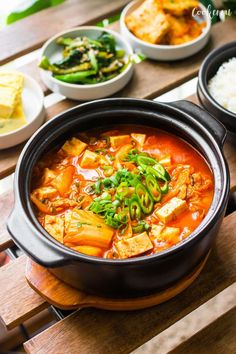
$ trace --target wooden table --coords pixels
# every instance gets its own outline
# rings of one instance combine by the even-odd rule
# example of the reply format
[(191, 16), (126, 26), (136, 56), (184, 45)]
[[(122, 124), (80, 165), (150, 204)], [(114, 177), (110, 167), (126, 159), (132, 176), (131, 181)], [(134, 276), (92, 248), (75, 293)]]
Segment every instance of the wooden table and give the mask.
[[(215, 245), (204, 270), (194, 284), (177, 297), (161, 305), (146, 310), (130, 312), (114, 312), (91, 309), (79, 310), (65, 314), (50, 306), (27, 285), (24, 275), (26, 260), (24, 255), (18, 257), (15, 252), (14, 244), (6, 230), (5, 223), (13, 204), (13, 194), (12, 190), (0, 196), (0, 251), (9, 249), (13, 258), (9, 264), (0, 269), (0, 316), (7, 329), (15, 330), (19, 325), (22, 332), (14, 337), (18, 344), (25, 341), (24, 348), (29, 353), (114, 353), (129, 353), (185, 316), (235, 282), (236, 278), (236, 240), (235, 236), (236, 212), (233, 212), (225, 218)], [(0, 34), (1, 51), (0, 56), (0, 65), (40, 47), (44, 41), (57, 32), (73, 26), (92, 23), (116, 13), (128, 2), (124, 0), (93, 0), (89, 1), (67, 0), (63, 5), (43, 11), (2, 30)], [(236, 26), (236, 18), (214, 25), (210, 43), (203, 51), (189, 59), (170, 64), (146, 60), (136, 66), (134, 76), (130, 84), (117, 95), (125, 97), (153, 98), (183, 83), (197, 75), (200, 64), (208, 52), (224, 43), (235, 40)], [(173, 353), (206, 353), (213, 349), (215, 353), (236, 353), (235, 327), (236, 313), (234, 308), (174, 350)], [(12, 173), (23, 145), (0, 152), (0, 179)], [(232, 192), (236, 187), (236, 144), (228, 139), (225, 144), (225, 154), (230, 167)], [(65, 99), (47, 108), (47, 119), (77, 104), (76, 102)], [(36, 62), (33, 61), (18, 69), (33, 76), (40, 84), (46, 96), (50, 93), (39, 79)], [(52, 325), (35, 336), (28, 336), (38, 328), (34, 321), (34, 315), (38, 315), (36, 323), (43, 325), (48, 321), (53, 321)], [(196, 96), (188, 98), (196, 102)], [(113, 27), (118, 28), (116, 23)]]

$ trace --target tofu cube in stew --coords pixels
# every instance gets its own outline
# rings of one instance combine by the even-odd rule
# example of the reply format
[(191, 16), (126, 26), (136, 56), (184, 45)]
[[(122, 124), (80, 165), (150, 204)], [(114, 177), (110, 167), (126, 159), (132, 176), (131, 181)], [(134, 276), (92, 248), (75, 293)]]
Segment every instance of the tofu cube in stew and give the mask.
[(159, 163), (163, 165), (165, 167), (167, 167), (171, 165), (171, 157), (172, 156), (168, 155), (159, 160)]
[(64, 229), (64, 219), (62, 216), (46, 215), (44, 221), (44, 227), (48, 233), (52, 236), (58, 241), (62, 243), (63, 243)]
[(81, 253), (86, 254), (92, 256), (101, 257), (104, 251), (101, 248), (89, 246), (77, 246), (73, 247), (70, 247), (73, 249)]
[(56, 173), (52, 170), (48, 168), (45, 168), (43, 173), (42, 180), (43, 184), (47, 184), (51, 182), (56, 176)]
[(73, 138), (69, 140), (65, 142), (66, 143), (62, 146), (62, 150), (69, 155), (75, 156), (79, 156), (85, 149), (87, 145), (87, 144), (76, 138)]
[(186, 201), (176, 197), (174, 197), (165, 204), (159, 209), (155, 212), (155, 213), (161, 222), (162, 221), (163, 223), (167, 223), (173, 220), (179, 215), (187, 209), (187, 205)]
[(121, 135), (117, 136), (112, 136), (110, 137), (110, 141), (111, 147), (115, 149), (125, 144), (128, 144), (129, 143), (131, 139), (130, 140), (130, 135)]
[(154, 237), (159, 241), (163, 241), (167, 242), (172, 245), (178, 243), (179, 239), (180, 232), (180, 228), (172, 227), (167, 227), (163, 225), (153, 225), (152, 228), (151, 232)]
[(89, 150), (85, 150), (85, 151), (82, 158), (81, 163), (80, 161), (80, 166), (83, 168), (94, 168), (98, 167), (100, 160), (100, 156), (97, 154)]
[(152, 249), (153, 245), (151, 241), (146, 232), (143, 232), (143, 233), (133, 237), (127, 239), (127, 238), (121, 240), (116, 243), (116, 246), (119, 254), (122, 259), (128, 258), (142, 254)]
[(57, 189), (53, 187), (49, 186), (45, 186), (47, 187), (42, 187), (35, 190), (34, 193), (40, 201), (41, 200), (48, 198), (51, 198), (57, 195)]
[(143, 147), (144, 144), (146, 139), (146, 135), (144, 134), (132, 133), (131, 135), (132, 139), (142, 147)]

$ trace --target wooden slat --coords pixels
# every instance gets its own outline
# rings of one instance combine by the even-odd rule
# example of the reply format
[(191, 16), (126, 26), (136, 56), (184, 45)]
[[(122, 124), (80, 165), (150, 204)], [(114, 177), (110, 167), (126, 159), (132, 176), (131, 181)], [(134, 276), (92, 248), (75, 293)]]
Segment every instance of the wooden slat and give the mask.
[(24, 274), (25, 272), (26, 256), (22, 256), (1, 268), (0, 269), (0, 285), (1, 283), (0, 292), (0, 316), (3, 322), (6, 326), (9, 329), (13, 328), (41, 311), (49, 305), (28, 286)]
[(186, 353), (197, 354), (207, 354), (211, 353), (218, 354), (236, 354), (236, 308), (233, 308), (214, 322), (207, 326), (207, 327), (200, 331), (188, 340), (170, 352), (169, 354), (182, 354)]
[[(81, 354), (94, 353), (103, 353), (122, 354), (129, 353), (186, 315), (235, 280), (235, 273), (233, 276), (231, 267), (235, 268), (236, 262), (236, 258), (231, 250), (231, 255), (220, 247), (224, 245), (218, 243), (217, 248), (210, 259), (208, 265), (198, 280), (186, 291), (174, 299), (166, 303), (151, 309), (129, 313), (125, 312), (112, 313), (108, 311), (101, 311), (92, 309), (88, 309), (76, 312), (26, 343), (25, 348), (28, 353), (40, 354), (46, 351), (48, 354), (57, 352), (59, 354), (66, 352), (75, 353), (78, 347)], [(226, 219), (224, 232), (225, 242), (230, 241), (231, 246), (235, 245), (232, 236), (232, 230), (226, 226), (226, 222), (231, 224), (231, 228), (235, 223), (235, 215)], [(228, 256), (233, 261), (231, 265), (226, 265)], [(226, 277), (230, 276), (231, 281), (225, 283)], [(69, 341), (64, 340), (69, 337)], [(223, 284), (221, 279), (224, 278)]]
[[(20, 327), (17, 327), (11, 330), (7, 330), (4, 325), (0, 323), (0, 343), (1, 353), (9, 353), (15, 348), (20, 346), (24, 343), (27, 338), (23, 334)], [(49, 309), (46, 309), (41, 312), (24, 323), (24, 327), (30, 336), (43, 327), (49, 327), (49, 323), (51, 325), (56, 322), (55, 317)]]
[[(129, 313), (111, 313), (107, 311), (102, 311), (86, 309), (63, 321), (61, 325), (52, 327), (45, 335), (37, 337), (29, 344), (29, 348), (35, 347), (35, 353), (41, 352), (36, 348), (44, 347), (47, 353), (53, 353), (61, 338), (59, 333), (65, 333), (65, 337), (70, 338), (71, 345), (70, 352), (74, 352), (75, 346), (82, 348), (81, 353), (93, 353), (97, 344), (100, 352), (104, 352), (110, 347), (115, 354), (119, 349), (128, 352), (146, 341), (168, 326), (187, 314), (234, 282), (236, 278), (236, 239), (232, 236), (234, 232), (236, 219), (236, 212), (225, 218), (214, 248), (205, 268), (195, 283), (180, 295), (167, 303), (148, 310)], [(30, 317), (32, 313), (38, 312), (44, 304), (41, 298), (29, 288), (24, 277), (25, 257), (21, 257), (9, 265), (0, 269), (0, 299), (0, 315), (8, 328), (11, 328), (22, 320)], [(102, 328), (98, 337), (97, 328)], [(89, 326), (89, 331), (83, 330)], [(127, 336), (121, 335), (127, 331)], [(50, 338), (55, 338), (51, 343)]]
[(125, 0), (118, 0), (114, 1), (106, 0), (91, 0), (87, 1), (77, 0), (68, 0), (62, 4), (52, 8), (46, 9), (2, 29), (1, 28), (0, 37), (1, 48), (5, 48), (0, 53), (0, 65), (40, 47), (47, 39), (57, 33), (73, 27), (98, 21), (119, 12), (122, 7), (129, 1)]
[(11, 246), (13, 243), (10, 237), (10, 236), (6, 230), (6, 226), (5, 224), (13, 206), (14, 196), (13, 197), (13, 192), (14, 191), (10, 190), (9, 191), (5, 193), (0, 196), (0, 209), (1, 213), (0, 224), (0, 252)]
[[(153, 98), (170, 89), (177, 86), (196, 75), (203, 58), (209, 50), (221, 44), (234, 39), (234, 34), (236, 31), (236, 18), (227, 20), (225, 23), (220, 23), (215, 25), (212, 30), (212, 40), (208, 48), (192, 58), (184, 61), (180, 61), (173, 64), (152, 62), (147, 60), (137, 65), (134, 76), (129, 85), (116, 95), (117, 96), (125, 97), (148, 98)], [(2, 178), (13, 172), (20, 152), (23, 145), (5, 150), (0, 152), (0, 178)], [(58, 103), (48, 110), (48, 119), (66, 109), (78, 104), (78, 102), (66, 100), (62, 102)]]

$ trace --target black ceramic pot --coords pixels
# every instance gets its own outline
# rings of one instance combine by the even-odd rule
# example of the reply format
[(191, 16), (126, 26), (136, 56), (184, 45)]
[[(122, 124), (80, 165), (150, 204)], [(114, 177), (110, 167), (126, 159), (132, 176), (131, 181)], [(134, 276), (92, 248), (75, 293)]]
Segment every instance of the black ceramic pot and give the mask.
[[(8, 220), (8, 230), (19, 247), (36, 262), (48, 268), (60, 279), (86, 292), (109, 297), (136, 297), (167, 288), (175, 283), (188, 274), (202, 261), (209, 251), (216, 236), (224, 215), (229, 193), (229, 171), (222, 152), (223, 143), (226, 136), (225, 128), (206, 112), (194, 104), (184, 101), (167, 104), (143, 100), (119, 99), (107, 99), (81, 105), (57, 116), (46, 124), (32, 137), (23, 150), (17, 164), (15, 176), (15, 204), (14, 209)], [(109, 130), (109, 126), (119, 124), (135, 124), (159, 128), (177, 135), (192, 144), (207, 160), (214, 174), (215, 190), (213, 201), (207, 216), (197, 229), (187, 238), (177, 245), (158, 254), (125, 260), (110, 260), (93, 257), (78, 253), (66, 247), (54, 240), (43, 228), (36, 219), (29, 196), (31, 183), (32, 170), (37, 161), (45, 152), (74, 134), (91, 128), (102, 127)]]
[[(223, 63), (236, 56), (236, 41), (234, 41), (218, 48), (214, 50), (207, 56), (203, 62), (199, 71), (197, 91), (198, 97), (200, 101), (204, 108), (210, 112), (215, 117), (221, 122), (222, 122), (229, 131), (236, 133), (236, 114), (226, 109), (217, 102), (212, 96), (209, 92), (208, 87), (208, 83), (211, 78), (215, 76), (219, 68)], [(233, 75), (236, 75), (234, 72)]]

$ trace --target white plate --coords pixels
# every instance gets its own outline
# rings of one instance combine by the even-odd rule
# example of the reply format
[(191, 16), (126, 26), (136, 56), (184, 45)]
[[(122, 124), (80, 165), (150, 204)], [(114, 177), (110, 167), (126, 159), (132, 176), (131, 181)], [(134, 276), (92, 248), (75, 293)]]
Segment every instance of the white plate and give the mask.
[(28, 139), (42, 124), (45, 118), (44, 100), (44, 96), (42, 90), (39, 85), (34, 79), (27, 75), (22, 73), (24, 77), (24, 86), (22, 94), (22, 98), (23, 106), (27, 122), (27, 124), (13, 131), (4, 134), (0, 134), (0, 149), (4, 149), (12, 147), (21, 143)]
[(211, 24), (211, 20), (210, 16), (206, 7), (199, 3), (199, 10), (203, 13), (197, 17), (197, 21), (206, 21), (206, 26), (203, 30), (202, 34), (194, 40), (178, 45), (162, 45), (152, 44), (144, 41), (136, 37), (128, 28), (125, 21), (127, 15), (131, 13), (142, 4), (144, 0), (135, 0), (128, 4), (124, 9), (121, 14), (120, 21), (120, 25), (121, 33), (128, 41), (135, 51), (140, 52), (148, 58), (156, 60), (171, 61), (182, 59), (186, 58), (195, 54), (201, 50), (207, 43), (210, 37)]
[[(46, 70), (40, 69), (40, 74), (43, 81), (48, 88), (54, 92), (56, 92), (70, 99), (86, 101), (107, 97), (122, 89), (127, 84), (131, 78), (133, 73), (133, 65), (131, 62), (124, 71), (111, 80), (105, 82), (92, 85), (93, 84), (88, 85), (72, 84), (60, 81), (54, 78), (51, 72)], [(83, 26), (59, 33), (45, 43), (40, 53), (40, 59), (44, 56), (46, 56), (53, 62), (61, 58), (62, 49), (63, 48), (56, 43), (57, 38), (62, 37), (62, 36), (75, 38), (79, 36), (85, 36), (95, 40), (101, 33), (106, 32), (110, 33), (115, 38), (116, 44), (118, 49), (124, 49), (126, 54), (124, 59), (128, 60), (129, 56), (132, 56), (133, 52), (130, 45), (121, 35), (114, 31), (94, 26)]]

